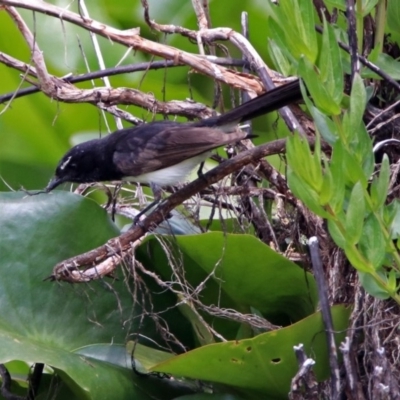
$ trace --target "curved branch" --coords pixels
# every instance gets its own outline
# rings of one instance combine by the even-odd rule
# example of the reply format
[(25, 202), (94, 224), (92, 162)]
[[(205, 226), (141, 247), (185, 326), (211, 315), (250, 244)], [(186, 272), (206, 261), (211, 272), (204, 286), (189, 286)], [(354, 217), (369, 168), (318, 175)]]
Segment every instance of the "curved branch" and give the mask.
[[(95, 266), (111, 257), (115, 258), (130, 250), (131, 243), (135, 242), (147, 232), (151, 231), (165, 219), (173, 209), (195, 194), (207, 187), (217, 182), (229, 174), (239, 170), (244, 166), (251, 163), (256, 163), (262, 158), (269, 155), (281, 153), (285, 151), (286, 143), (286, 139), (280, 139), (256, 147), (245, 151), (221, 164), (173, 194), (164, 201), (139, 224), (133, 227), (127, 232), (117, 237), (110, 240), (105, 244), (95, 249), (64, 261), (56, 265), (53, 270), (53, 274), (47, 279), (54, 280), (62, 280), (72, 282), (80, 282), (84, 281), (84, 271), (78, 270), (81, 268), (86, 268)], [(307, 139), (311, 146), (315, 143), (313, 139)]]

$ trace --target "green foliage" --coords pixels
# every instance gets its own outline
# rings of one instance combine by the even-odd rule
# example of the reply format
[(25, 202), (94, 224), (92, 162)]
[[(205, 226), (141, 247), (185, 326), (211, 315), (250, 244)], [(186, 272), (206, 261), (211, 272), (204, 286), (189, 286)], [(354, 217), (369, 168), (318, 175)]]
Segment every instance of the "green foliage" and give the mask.
[(389, 0), (388, 2), (387, 23), (389, 28), (398, 34), (400, 34), (400, 5), (398, 1), (393, 0)]
[(322, 36), (321, 50), (319, 56), (318, 65), (320, 72), (320, 80), (326, 85), (327, 91), (330, 95), (333, 103), (338, 105), (341, 103), (343, 95), (343, 73), (341, 57), (339, 46), (336, 39), (333, 27), (328, 24), (324, 18), (324, 30)]
[[(137, 275), (144, 286), (131, 288), (131, 275), (117, 274), (115, 279), (78, 287), (42, 282), (57, 262), (96, 247), (120, 232), (95, 202), (69, 194), (57, 192), (47, 196), (28, 197), (21, 193), (0, 194), (0, 334), (0, 362), (6, 363), (20, 394), (25, 394), (28, 363), (41, 362), (47, 364), (41, 396), (47, 395), (53, 379), (58, 379), (61, 391), (57, 398), (78, 398), (192, 399), (287, 398), (291, 378), (298, 369), (292, 347), (302, 342), (308, 354), (316, 360), (315, 372), (321, 381), (329, 376), (326, 340), (320, 313), (315, 313), (318, 301), (314, 277), (251, 235), (242, 234), (243, 225), (235, 218), (223, 222), (213, 219), (210, 234), (186, 235), (188, 227), (173, 220), (175, 232), (183, 236), (152, 236), (137, 250), (136, 257), (147, 269), (168, 284), (161, 289), (151, 277)], [(344, 96), (344, 75), (349, 72), (349, 56), (338, 47), (337, 38), (347, 41), (345, 13), (340, 12), (335, 27), (322, 20), (323, 35), (316, 34), (317, 15), (311, 0), (287, 0), (277, 6), (268, 1), (262, 4), (247, 2), (245, 9), (250, 13), (251, 41), (265, 60), (285, 75), (292, 74), (301, 76), (305, 104), (316, 126), (317, 138), (313, 149), (297, 134), (289, 138), (287, 145), (287, 179), (293, 193), (314, 213), (327, 220), (328, 231), (358, 273), (364, 289), (379, 299), (393, 298), (399, 303), (400, 258), (398, 254), (400, 229), (400, 201), (386, 204), (390, 177), (389, 160), (384, 156), (379, 174), (373, 175), (376, 166), (371, 141), (363, 122), (367, 96), (362, 78), (378, 78), (365, 67), (354, 79), (350, 96)], [(97, 135), (115, 127), (111, 116), (102, 117), (93, 105), (58, 104), (38, 93), (34, 98), (17, 99), (2, 115), (0, 121), (0, 147), (1, 191), (19, 187), (36, 188), (45, 186), (59, 158), (79, 135)], [(45, 54), (49, 70), (58, 76), (83, 71), (85, 66), (75, 38), (78, 33), (90, 67), (97, 70), (97, 61), (88, 35), (82, 36), (79, 28), (53, 21), (51, 36), (46, 16), (24, 12), (28, 25), (35, 26), (38, 42)], [(113, 87), (137, 87), (167, 100), (189, 97), (211, 104), (213, 86), (204, 78), (180, 68), (112, 77)], [(141, 4), (137, 3), (134, 10), (127, 2), (87, 2), (93, 18), (127, 30), (140, 25), (143, 36), (154, 40), (154, 34), (143, 21)], [(138, 298), (152, 297), (141, 305), (162, 317), (170, 333), (189, 351), (181, 355), (126, 341), (138, 333), (153, 343), (166, 345), (159, 333), (136, 303)], [(151, 17), (161, 23), (176, 24), (196, 30), (197, 23), (190, 4), (174, 1), (167, 8), (158, 1), (151, 5)], [(20, 34), (2, 11), (0, 21), (4, 34), (0, 35), (1, 50), (29, 63), (30, 56)], [(199, 300), (206, 307), (216, 306), (252, 317), (261, 316), (286, 327), (268, 332), (250, 326), (245, 320), (230, 320), (206, 313), (198, 304)], [(214, 26), (228, 26), (240, 32), (239, 11), (227, 0), (220, 0), (212, 10)], [(369, 58), (395, 79), (399, 79), (399, 61), (381, 52), (378, 45), (383, 36), (378, 36)], [(388, 0), (387, 28), (380, 20), (375, 22), (397, 41), (400, 37), (398, 0)], [(356, 3), (357, 28), (362, 46), (364, 18), (383, 2), (364, 0)], [(101, 38), (100, 43), (108, 66), (116, 65), (127, 49)], [(342, 306), (331, 308), (338, 343), (343, 339), (350, 311)], [(0, 64), (3, 91), (14, 91), (21, 81), (19, 73)], [(198, 52), (197, 45), (176, 34), (161, 38), (184, 51)], [(194, 382), (179, 378), (210, 380), (214, 394), (195, 393), (202, 390)], [(320, 137), (333, 147), (330, 160), (321, 152)], [(153, 118), (152, 113), (131, 107), (127, 110), (147, 120)], [(176, 375), (174, 380), (155, 377), (149, 371), (159, 371)], [(345, 10), (345, 1), (326, 0), (328, 6)], [(216, 344), (210, 326), (229, 341)], [(138, 371), (148, 374), (144, 378), (132, 372), (132, 358)], [(146, 60), (148, 56), (136, 52), (134, 62)], [(265, 131), (276, 132), (262, 124), (261, 140), (265, 141)], [(189, 302), (186, 291), (194, 288), (196, 296)], [(233, 50), (232, 56), (242, 56)]]
[[(386, 221), (382, 216), (388, 213), (388, 207), (385, 203), (387, 197), (390, 173), (388, 158), (384, 157), (379, 175), (373, 179), (369, 189), (368, 183), (374, 169), (372, 142), (367, 133), (362, 119), (366, 104), (366, 92), (360, 76), (356, 74), (352, 87), (349, 109), (332, 119), (328, 117), (329, 110), (316, 109), (307, 101), (313, 115), (317, 116), (317, 127), (333, 146), (332, 163), (324, 163), (324, 170), (318, 162), (321, 144), (316, 143), (313, 155), (308, 147), (308, 143), (296, 135), (288, 140), (287, 153), (289, 167), (288, 182), (295, 195), (301, 199), (314, 213), (328, 220), (328, 229), (335, 243), (344, 250), (351, 264), (362, 274), (365, 290), (381, 298), (393, 297), (400, 304), (400, 296), (394, 288), (393, 271), (400, 270), (400, 259), (396, 248), (390, 238), (392, 220)], [(388, 256), (394, 259), (394, 270), (382, 268)]]
[[(63, 382), (74, 394), (75, 398), (83, 399), (136, 398), (141, 399), (160, 398), (165, 399), (165, 391), (168, 381), (156, 381), (149, 385), (130, 371), (130, 362), (126, 362), (124, 369), (114, 361), (113, 355), (118, 349), (117, 344), (123, 344), (128, 334), (136, 329), (131, 316), (135, 312), (131, 297), (122, 279), (111, 284), (99, 282), (86, 287), (61, 286), (44, 281), (56, 263), (68, 257), (84, 252), (118, 234), (118, 231), (101, 208), (94, 201), (64, 192), (55, 192), (50, 195), (30, 197), (22, 193), (0, 193), (0, 270), (3, 277), (0, 282), (0, 363), (7, 363), (17, 360), (28, 363), (37, 362), (44, 363), (54, 369)], [(106, 357), (100, 358), (96, 350), (84, 358), (80, 353), (81, 349), (87, 346), (101, 343), (114, 343)], [(169, 388), (171, 396), (188, 392)], [(12, 370), (12, 363), (9, 368), (13, 375), (21, 369)], [(145, 333), (154, 337), (151, 328)]]
[[(268, 22), (272, 39), (276, 41), (282, 51), (289, 52), (294, 59), (298, 59), (301, 55), (305, 55), (311, 62), (315, 62), (318, 53), (317, 40), (317, 35), (315, 31), (315, 12), (311, 1), (288, 0), (280, 4), (280, 7), (277, 7), (270, 2), (264, 4), (270, 18)], [(286, 23), (290, 20), (290, 24)]]
[(344, 229), (346, 233), (346, 241), (348, 245), (354, 245), (358, 243), (363, 232), (363, 224), (365, 213), (365, 204), (363, 188), (360, 182), (357, 182), (353, 188), (350, 195), (347, 209)]
[[(132, 304), (132, 297), (122, 276), (111, 283), (99, 282), (83, 288), (56, 285), (43, 281), (57, 262), (102, 243), (118, 233), (102, 209), (94, 202), (76, 195), (57, 191), (51, 194), (31, 197), (21, 193), (2, 193), (0, 197), (1, 253), (0, 270), (3, 276), (0, 317), (0, 362), (6, 363), (12, 374), (21, 373), (21, 366), (14, 361), (41, 362), (53, 368), (46, 373), (56, 374), (73, 396), (80, 399), (117, 397), (121, 399), (134, 397), (140, 399), (155, 398), (166, 399), (195, 390), (195, 386), (167, 380), (145, 379), (131, 373), (131, 358), (133, 347), (138, 369), (161, 370), (172, 368), (181, 357), (139, 345), (128, 345), (128, 352), (122, 345), (130, 333), (138, 329), (133, 318), (138, 311)], [(150, 238), (140, 247), (137, 256), (148, 267), (170, 280), (172, 261), (185, 265), (187, 284), (194, 288), (211, 277), (201, 292), (203, 304), (249, 312), (255, 308), (263, 315), (277, 321), (300, 321), (288, 328), (261, 335), (242, 328), (246, 323), (234, 323), (223, 319), (203, 317), (227, 337), (235, 338), (241, 332), (254, 337), (234, 344), (223, 343), (213, 348), (214, 356), (231, 359), (252, 346), (257, 357), (252, 356), (245, 362), (250, 371), (257, 370), (260, 360), (264, 363), (263, 370), (270, 364), (269, 357), (280, 358), (279, 367), (270, 366), (272, 376), (280, 377), (273, 392), (281, 398), (298, 366), (291, 346), (302, 342), (317, 358), (317, 374), (321, 380), (328, 375), (327, 351), (320, 314), (314, 314), (318, 299), (313, 277), (250, 235), (232, 235), (216, 232), (202, 235)], [(205, 335), (193, 325), (194, 315), (179, 307), (181, 314), (170, 315), (164, 312), (171, 332), (180, 337), (191, 323), (195, 335)], [(337, 330), (343, 331), (347, 323), (349, 311), (340, 307), (332, 309)], [(224, 383), (233, 387), (241, 386), (227, 364), (212, 381), (220, 382), (220, 376), (224, 375)], [(171, 304), (169, 291), (151, 301), (155, 312), (161, 304), (163, 310)], [(146, 323), (140, 325), (140, 333), (159, 342), (160, 338)], [(262, 389), (259, 382), (264, 378), (264, 374), (255, 377), (250, 392), (270, 393), (270, 389)], [(184, 375), (180, 368), (176, 374), (191, 377), (194, 370), (199, 370), (199, 379), (209, 379), (201, 372), (204, 368), (193, 366)], [(205, 362), (204, 354), (193, 352), (194, 360)], [(189, 352), (183, 360), (190, 360), (193, 354)], [(202, 318), (196, 317), (197, 328)], [(181, 287), (176, 283), (173, 287), (178, 291)], [(209, 347), (200, 347), (206, 354)], [(46, 247), (38, 247), (38, 243), (45, 243)], [(182, 302), (179, 295), (174, 301)]]
[[(328, 350), (322, 318), (320, 313), (316, 313), (301, 321), (288, 327), (259, 335), (255, 338), (231, 342), (212, 344), (167, 360), (153, 367), (152, 370), (187, 377), (235, 386), (238, 390), (248, 394), (252, 393), (252, 398), (265, 399), (265, 395), (272, 399), (286, 399), (290, 388), (291, 380), (298, 368), (293, 346), (302, 343), (307, 354), (316, 354), (316, 366), (314, 370), (318, 380), (325, 380), (329, 371), (329, 365)], [(331, 309), (335, 332), (341, 332), (335, 336), (338, 345), (344, 338), (350, 311), (342, 306), (336, 306)]]
[[(202, 293), (202, 303), (210, 305), (220, 304), (221, 307), (228, 309), (248, 310), (253, 307), (260, 311), (270, 321), (281, 324), (296, 321), (309, 315), (314, 312), (318, 301), (315, 282), (313, 277), (257, 239), (250, 235), (224, 234), (220, 232), (213, 232), (200, 235), (186, 235), (173, 238), (163, 237), (161, 242), (155, 237), (149, 239), (137, 252), (138, 259), (145, 265), (156, 271), (167, 280), (173, 273), (171, 263), (176, 263), (175, 269), (180, 265), (185, 265), (185, 277), (192, 287), (197, 287), (210, 276), (206, 286)], [(227, 327), (224, 322), (218, 321), (212, 318), (214, 324), (222, 324), (223, 334), (232, 339), (236, 337), (238, 325), (235, 332), (232, 326)], [(166, 254), (164, 250), (166, 245), (171, 254)]]
[[(388, 74), (395, 80), (400, 80), (400, 62), (394, 59), (389, 55), (380, 52), (376, 60), (372, 59), (369, 57), (374, 64)], [(367, 78), (380, 79), (380, 77), (375, 73), (366, 68), (362, 68), (362, 74), (363, 78)]]
[[(390, 172), (388, 159), (384, 157), (379, 175), (370, 182), (375, 166), (372, 143), (363, 122), (363, 117), (367, 101), (367, 94), (360, 75), (355, 75), (349, 100), (343, 98), (343, 65), (348, 65), (348, 60), (340, 50), (335, 37), (341, 32), (340, 19), (335, 31), (324, 19), (324, 28), (317, 59), (313, 59), (307, 52), (296, 53), (290, 48), (290, 53), (297, 56), (293, 64), (298, 66), (298, 72), (306, 85), (308, 93), (302, 85), (303, 96), (308, 109), (313, 118), (319, 134), (332, 146), (331, 163), (321, 160), (320, 153), (320, 145), (318, 137), (312, 154), (306, 141), (295, 135), (288, 140), (287, 147), (288, 170), (287, 175), (289, 185), (296, 197), (300, 198), (311, 211), (328, 220), (328, 229), (335, 243), (344, 250), (350, 262), (362, 275), (362, 281), (366, 290), (380, 298), (392, 297), (400, 303), (395, 277), (400, 269), (400, 259), (396, 247), (390, 239), (397, 239), (397, 207), (393, 205), (385, 205), (388, 192)], [(356, 15), (359, 46), (362, 46), (363, 18), (376, 7), (377, 36), (382, 35), (381, 26), (385, 21), (385, 7), (383, 2), (365, 0), (357, 3)], [(370, 53), (375, 62), (395, 78), (397, 74), (397, 62), (381, 52), (381, 44), (376, 37), (376, 48)], [(269, 5), (269, 11), (275, 19), (282, 21), (290, 16), (292, 11), (279, 7), (279, 12)], [(278, 46), (290, 45), (279, 30), (274, 38), (275, 43), (274, 54), (286, 52)], [(327, 5), (346, 10), (346, 3), (342, 1), (326, 1)], [(389, 1), (389, 9), (396, 15), (399, 2)], [(397, 30), (397, 23), (389, 16), (391, 29)], [(388, 259), (393, 261), (393, 266), (388, 268), (386, 264)], [(363, 76), (371, 76), (370, 72), (363, 70)], [(285, 70), (290, 70), (290, 66), (285, 64)], [(293, 11), (295, 6), (291, 4)]]

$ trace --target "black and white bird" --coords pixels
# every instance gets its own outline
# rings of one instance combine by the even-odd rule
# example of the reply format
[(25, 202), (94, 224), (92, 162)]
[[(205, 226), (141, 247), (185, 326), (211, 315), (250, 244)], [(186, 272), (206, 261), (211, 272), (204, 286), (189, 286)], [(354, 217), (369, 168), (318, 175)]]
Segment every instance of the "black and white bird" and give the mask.
[(87, 183), (116, 180), (128, 180), (136, 182), (149, 184), (156, 194), (160, 188), (182, 182), (195, 167), (204, 162), (213, 149), (245, 139), (247, 135), (244, 131), (235, 129), (237, 124), (278, 109), (301, 99), (300, 82), (296, 80), (276, 88), (240, 105), (224, 114), (190, 123), (180, 123), (168, 121), (154, 122), (120, 130), (102, 138), (88, 141), (77, 145), (69, 150), (62, 158), (58, 164), (54, 177), (43, 191), (49, 192), (64, 182)]

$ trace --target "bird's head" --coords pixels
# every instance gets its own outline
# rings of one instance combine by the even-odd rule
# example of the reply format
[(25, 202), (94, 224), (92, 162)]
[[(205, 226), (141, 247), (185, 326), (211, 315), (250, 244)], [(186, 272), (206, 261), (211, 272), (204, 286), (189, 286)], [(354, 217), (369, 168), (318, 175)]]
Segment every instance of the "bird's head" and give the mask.
[(49, 192), (57, 187), (61, 184), (66, 182), (83, 183), (89, 183), (106, 180), (110, 180), (105, 175), (106, 166), (104, 162), (105, 157), (101, 142), (100, 140), (96, 139), (83, 143), (79, 144), (67, 152), (58, 163), (55, 174), (53, 178), (46, 187), (45, 191)]

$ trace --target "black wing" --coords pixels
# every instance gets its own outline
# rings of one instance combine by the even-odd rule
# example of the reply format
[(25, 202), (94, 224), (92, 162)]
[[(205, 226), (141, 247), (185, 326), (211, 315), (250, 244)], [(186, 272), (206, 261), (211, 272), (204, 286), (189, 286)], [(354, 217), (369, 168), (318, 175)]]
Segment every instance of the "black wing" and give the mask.
[(142, 174), (154, 171), (177, 164), (183, 161), (229, 143), (232, 143), (245, 138), (246, 134), (240, 131), (227, 134), (219, 130), (205, 127), (194, 127), (188, 124), (181, 124), (170, 122), (156, 122), (141, 126), (136, 128), (119, 131), (110, 136), (114, 136), (115, 145), (114, 149), (113, 160), (118, 169), (126, 176), (139, 176)]

